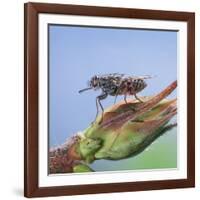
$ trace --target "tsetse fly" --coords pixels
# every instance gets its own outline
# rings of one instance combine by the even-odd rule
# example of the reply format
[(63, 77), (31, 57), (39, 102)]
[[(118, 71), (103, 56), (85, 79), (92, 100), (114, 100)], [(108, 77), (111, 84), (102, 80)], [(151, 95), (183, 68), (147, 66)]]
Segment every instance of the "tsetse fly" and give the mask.
[(94, 75), (90, 80), (87, 88), (80, 90), (79, 93), (92, 89), (96, 90), (101, 89), (102, 93), (98, 96), (96, 98), (96, 106), (97, 110), (96, 115), (94, 122), (95, 121), (98, 115), (99, 111), (99, 105), (100, 105), (102, 112), (102, 117), (100, 121), (104, 120), (103, 119), (104, 109), (101, 103), (101, 100), (106, 99), (108, 95), (115, 96), (115, 102), (118, 95), (123, 95), (125, 103), (127, 104), (127, 97), (128, 95), (132, 95), (140, 102), (144, 102), (137, 96), (137, 92), (138, 93), (144, 89), (147, 85), (145, 81), (145, 79), (153, 78), (150, 76), (130, 76), (123, 74), (115, 73), (111, 73), (113, 74), (99, 75)]

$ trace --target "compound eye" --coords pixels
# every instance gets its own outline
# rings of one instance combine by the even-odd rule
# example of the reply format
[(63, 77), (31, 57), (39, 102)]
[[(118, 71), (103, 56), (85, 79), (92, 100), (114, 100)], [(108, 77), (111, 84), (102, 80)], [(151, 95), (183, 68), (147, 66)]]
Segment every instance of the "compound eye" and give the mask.
[(96, 76), (94, 76), (93, 83), (93, 84), (95, 88), (98, 84), (98, 77)]

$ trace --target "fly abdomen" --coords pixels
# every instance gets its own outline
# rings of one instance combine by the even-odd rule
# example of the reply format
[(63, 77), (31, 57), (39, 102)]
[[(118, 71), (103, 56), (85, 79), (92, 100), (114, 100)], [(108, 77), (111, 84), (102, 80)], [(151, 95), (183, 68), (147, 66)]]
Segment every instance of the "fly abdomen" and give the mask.
[(143, 90), (147, 85), (144, 80), (140, 79), (135, 79), (132, 83), (132, 90), (133, 88), (132, 92), (137, 93)]

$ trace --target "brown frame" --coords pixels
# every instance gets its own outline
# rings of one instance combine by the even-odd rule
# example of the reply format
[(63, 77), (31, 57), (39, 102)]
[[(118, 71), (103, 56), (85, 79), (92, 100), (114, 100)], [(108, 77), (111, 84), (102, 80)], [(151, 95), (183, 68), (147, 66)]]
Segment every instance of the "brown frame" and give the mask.
[[(24, 81), (25, 85), (24, 90), (24, 99), (25, 103), (24, 110), (25, 121), (24, 130), (24, 182), (24, 195), (27, 197), (52, 196), (63, 195), (74, 195), (98, 193), (119, 192), (123, 192), (145, 190), (164, 189), (188, 187), (194, 187), (195, 183), (195, 14), (187, 12), (162, 11), (154, 10), (133, 9), (123, 8), (115, 8), (87, 6), (68, 5), (56, 4), (32, 3), (25, 3), (24, 31), (25, 41), (24, 46), (25, 50), (24, 61)], [(187, 163), (188, 167), (187, 172), (187, 179), (152, 181), (132, 182), (118, 183), (100, 184), (52, 187), (39, 187), (38, 184), (38, 13), (68, 14), (75, 15), (99, 16), (146, 19), (163, 20), (184, 21), (188, 23), (188, 39), (187, 56), (188, 60), (187, 65), (188, 74), (187, 77), (188, 81), (187, 92), (188, 102), (187, 107), (188, 122), (187, 138), (188, 142), (187, 151)]]

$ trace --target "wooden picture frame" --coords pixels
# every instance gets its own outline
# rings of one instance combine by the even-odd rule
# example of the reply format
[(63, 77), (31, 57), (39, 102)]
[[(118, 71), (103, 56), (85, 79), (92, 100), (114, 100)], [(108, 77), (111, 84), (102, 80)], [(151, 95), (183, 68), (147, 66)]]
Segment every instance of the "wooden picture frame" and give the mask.
[[(24, 111), (25, 118), (24, 125), (24, 195), (27, 197), (40, 197), (47, 196), (70, 195), (91, 194), (98, 193), (123, 192), (145, 190), (152, 190), (178, 188), (189, 187), (194, 187), (195, 183), (195, 13), (170, 11), (150, 10), (126, 8), (100, 7), (76, 5), (48, 4), (42, 3), (25, 3), (24, 34), (24, 47), (25, 51), (24, 60), (24, 102), (25, 100)], [(185, 22), (187, 25), (187, 106), (187, 167), (187, 177), (185, 178), (166, 180), (131, 181), (125, 182), (118, 182), (98, 184), (89, 184), (73, 185), (51, 186), (41, 187), (39, 184), (39, 105), (39, 24), (39, 14), (51, 14), (62, 15), (106, 17), (128, 19), (139, 19), (164, 21)]]

